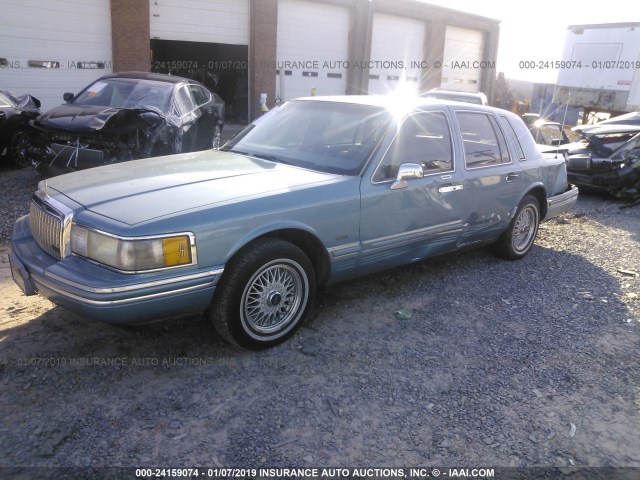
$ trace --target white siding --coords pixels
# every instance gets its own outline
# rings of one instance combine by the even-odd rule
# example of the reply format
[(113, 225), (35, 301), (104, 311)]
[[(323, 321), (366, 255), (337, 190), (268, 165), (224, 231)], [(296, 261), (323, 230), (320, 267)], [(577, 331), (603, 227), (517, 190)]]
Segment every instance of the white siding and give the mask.
[(400, 89), (407, 93), (418, 93), (421, 72), (420, 67), (416, 67), (411, 63), (415, 62), (419, 65), (424, 57), (425, 26), (424, 22), (408, 18), (382, 14), (374, 14), (371, 50), (371, 58), (372, 64), (369, 73), (369, 94), (385, 94)]
[[(345, 8), (298, 0), (280, 0), (278, 8), (277, 57), (278, 66), (282, 66), (276, 82), (277, 95), (283, 100), (310, 95), (313, 87), (318, 95), (331, 95), (344, 94), (346, 90), (347, 69), (344, 64), (348, 61), (349, 20), (349, 11)], [(283, 62), (304, 62), (301, 68), (287, 68)], [(285, 73), (286, 69), (291, 74)]]
[[(0, 68), (0, 89), (11, 90), (17, 93), (29, 93), (42, 101), (42, 111), (63, 103), (62, 94), (67, 91), (76, 93), (97, 78), (112, 71), (110, 0), (67, 0), (54, 2), (37, 0), (0, 0), (0, 8), (4, 19), (0, 33), (0, 58), (6, 58), (10, 65)], [(28, 60), (59, 62), (60, 68), (29, 68)], [(77, 69), (77, 62), (99, 62), (104, 62), (106, 69)]]
[(447, 26), (446, 30), (442, 77), (441, 88), (450, 90), (474, 92), (479, 92), (482, 69), (480, 62), (482, 61), (484, 44), (483, 32), (451, 26)]
[(150, 0), (150, 34), (153, 39), (244, 45), (249, 45), (249, 0)]

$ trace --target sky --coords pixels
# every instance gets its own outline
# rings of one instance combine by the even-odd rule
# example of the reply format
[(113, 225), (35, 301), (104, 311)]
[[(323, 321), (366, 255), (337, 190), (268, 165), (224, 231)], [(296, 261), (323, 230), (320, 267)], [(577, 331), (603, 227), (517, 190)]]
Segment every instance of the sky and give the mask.
[(428, 3), (493, 18), (501, 21), (497, 68), (497, 72), (504, 72), (507, 78), (536, 82), (555, 83), (557, 76), (557, 70), (527, 70), (519, 68), (519, 61), (547, 61), (562, 60), (562, 51), (568, 25), (632, 22), (640, 22), (640, 6), (633, 0), (536, 0), (529, 2), (523, 2), (499, 0), (420, 0)]

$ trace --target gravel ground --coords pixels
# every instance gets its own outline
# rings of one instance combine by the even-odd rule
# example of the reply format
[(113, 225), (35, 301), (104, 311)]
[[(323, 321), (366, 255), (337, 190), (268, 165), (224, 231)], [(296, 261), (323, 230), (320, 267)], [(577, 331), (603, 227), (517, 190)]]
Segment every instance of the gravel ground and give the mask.
[(640, 206), (621, 209), (622, 204), (603, 197), (581, 196), (574, 211), (541, 226), (536, 246), (523, 261), (498, 261), (486, 248), (450, 255), (336, 286), (321, 293), (314, 317), (289, 342), (262, 353), (239, 351), (223, 344), (207, 321), (195, 317), (128, 331), (96, 323), (69, 313), (38, 297), (24, 297), (10, 279), (7, 266), (7, 240), (15, 217), (26, 212), (28, 199), (38, 180), (32, 171), (0, 170), (3, 215), (0, 226), (0, 450), (0, 466), (261, 467), (446, 466), (611, 466), (640, 467), (640, 354)]

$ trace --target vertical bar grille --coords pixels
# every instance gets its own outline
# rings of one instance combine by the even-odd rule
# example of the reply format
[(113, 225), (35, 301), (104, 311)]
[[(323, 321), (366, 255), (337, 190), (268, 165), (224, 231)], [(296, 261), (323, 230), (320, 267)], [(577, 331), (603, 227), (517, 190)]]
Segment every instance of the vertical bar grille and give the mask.
[(57, 259), (62, 259), (63, 230), (63, 219), (60, 218), (45, 210), (32, 200), (30, 208), (30, 226), (33, 237), (41, 248), (48, 254)]

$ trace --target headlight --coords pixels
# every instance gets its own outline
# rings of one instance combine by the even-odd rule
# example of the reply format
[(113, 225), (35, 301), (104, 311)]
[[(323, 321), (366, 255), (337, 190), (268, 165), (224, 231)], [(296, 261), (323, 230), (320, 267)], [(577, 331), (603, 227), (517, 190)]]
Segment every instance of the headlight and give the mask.
[(115, 269), (127, 272), (137, 272), (181, 266), (195, 263), (195, 240), (192, 234), (179, 234), (139, 238), (123, 238), (90, 229), (74, 224), (71, 231), (71, 249), (73, 253), (87, 258)]

